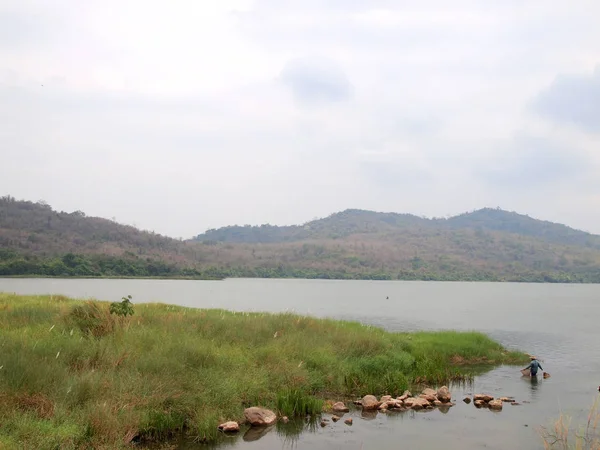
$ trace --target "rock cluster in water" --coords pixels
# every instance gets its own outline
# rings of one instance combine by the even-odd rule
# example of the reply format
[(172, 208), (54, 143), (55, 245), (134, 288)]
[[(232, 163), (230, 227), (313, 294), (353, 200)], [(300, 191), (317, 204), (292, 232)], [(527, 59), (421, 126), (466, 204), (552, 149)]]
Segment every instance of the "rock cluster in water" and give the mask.
[[(401, 411), (406, 410), (418, 410), (438, 408), (448, 408), (454, 406), (449, 388), (444, 385), (437, 390), (426, 388), (418, 396), (413, 396), (411, 392), (405, 391), (402, 395), (395, 398), (389, 395), (385, 395), (378, 399), (375, 395), (365, 395), (361, 400), (356, 400), (354, 404), (361, 407), (363, 411), (376, 411), (385, 412), (389, 410)], [(253, 427), (268, 427), (277, 421), (277, 416), (272, 410), (252, 406), (244, 411), (245, 422)], [(472, 398), (467, 396), (462, 400), (468, 404), (472, 402), (476, 408), (487, 408), (498, 411), (502, 409), (504, 402), (515, 406), (520, 404), (510, 397), (502, 397), (496, 398), (487, 394), (476, 394)], [(343, 413), (349, 412), (349, 408), (342, 402), (337, 402), (332, 405), (331, 409), (334, 413), (330, 419), (334, 422), (338, 422), (342, 417)], [(219, 430), (226, 432), (237, 432), (241, 429), (237, 421), (229, 421), (218, 426)], [(324, 418), (319, 422), (322, 427), (326, 427), (330, 420)], [(348, 425), (352, 425), (352, 418), (348, 418), (343, 421)], [(282, 422), (288, 422), (287, 417), (281, 417)]]
[(392, 410), (405, 410), (410, 409), (414, 410), (429, 409), (437, 407), (450, 407), (455, 405), (451, 400), (451, 395), (449, 390), (445, 385), (436, 390), (428, 388), (424, 389), (418, 396), (413, 396), (409, 391), (405, 391), (402, 395), (395, 398), (389, 395), (385, 395), (378, 400), (374, 395), (365, 395), (362, 399), (355, 402), (356, 406), (361, 406), (364, 411), (372, 411), (377, 410), (381, 411)]
[[(486, 407), (493, 410), (502, 410), (504, 403), (509, 403), (514, 406), (520, 405), (513, 398), (509, 397), (504, 397), (494, 398), (493, 396), (486, 394), (477, 394), (473, 396), (473, 402), (475, 407), (480, 408)], [(463, 400), (466, 403), (470, 403), (472, 398), (467, 397)]]

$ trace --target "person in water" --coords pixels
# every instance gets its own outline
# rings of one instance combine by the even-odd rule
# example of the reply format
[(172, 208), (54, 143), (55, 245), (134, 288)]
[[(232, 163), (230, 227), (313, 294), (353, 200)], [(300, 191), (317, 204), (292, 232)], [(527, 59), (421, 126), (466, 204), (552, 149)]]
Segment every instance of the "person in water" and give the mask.
[(532, 377), (536, 377), (537, 375), (538, 369), (544, 370), (538, 360), (533, 356), (529, 358), (531, 359), (531, 360), (530, 364), (524, 369), (530, 369), (530, 376)]

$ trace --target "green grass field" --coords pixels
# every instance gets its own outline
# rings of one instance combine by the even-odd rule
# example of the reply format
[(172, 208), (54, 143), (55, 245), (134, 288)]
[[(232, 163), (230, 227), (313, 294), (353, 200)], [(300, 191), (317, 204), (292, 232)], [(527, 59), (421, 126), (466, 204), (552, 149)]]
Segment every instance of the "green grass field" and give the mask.
[(437, 332), (433, 333), (393, 333), (357, 323), (303, 317), (290, 314), (237, 313), (220, 310), (201, 310), (161, 304), (137, 304), (134, 316), (122, 317), (109, 314), (109, 303), (78, 301), (59, 296), (21, 296), (0, 293), (0, 448), (68, 449), (73, 448), (116, 448), (128, 446), (132, 439), (164, 441), (183, 432), (202, 441), (216, 439), (219, 421), (242, 419), (245, 406), (266, 406), (285, 414), (314, 412), (323, 406), (323, 401), (367, 394), (397, 394), (416, 384), (438, 385), (453, 380), (470, 378), (474, 365), (521, 364), (527, 360), (524, 354), (509, 351), (480, 333)]

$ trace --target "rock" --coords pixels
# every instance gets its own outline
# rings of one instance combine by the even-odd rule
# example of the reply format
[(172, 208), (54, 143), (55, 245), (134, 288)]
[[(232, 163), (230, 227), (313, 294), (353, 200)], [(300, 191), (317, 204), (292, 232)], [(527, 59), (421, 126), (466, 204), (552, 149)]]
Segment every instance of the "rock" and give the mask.
[(489, 408), (495, 410), (502, 410), (503, 406), (503, 402), (499, 399), (497, 399), (490, 401), (488, 404)]
[(281, 419), (282, 422), (284, 423), (288, 423), (289, 421), (289, 420), (287, 416), (283, 416)]
[(388, 408), (388, 407), (387, 403), (381, 403), (378, 408), (378, 410), (383, 411), (387, 410)]
[(362, 406), (362, 401), (360, 400), (355, 400), (354, 399), (353, 404), (357, 406)]
[(500, 401), (509, 403), (514, 402), (514, 399), (507, 397), (500, 397), (499, 399)]
[(435, 400), (433, 403), (434, 406), (438, 407), (444, 405), (444, 403), (443, 402), (439, 400)]
[(408, 398), (412, 397), (411, 391), (405, 390), (403, 394), (396, 399), (403, 401)]
[(349, 412), (349, 408), (342, 402), (337, 402), (333, 405), (332, 410), (335, 412)]
[(387, 402), (388, 409), (398, 409), (403, 407), (403, 402), (399, 400), (395, 399), (393, 399)]
[(474, 400), (481, 400), (486, 403), (487, 403), (493, 400), (494, 398), (495, 397), (485, 394), (477, 394), (474, 396)]
[(240, 428), (238, 423), (234, 421), (230, 421), (223, 423), (218, 426), (218, 429), (224, 432), (237, 432), (241, 429)]
[(421, 398), (425, 398), (428, 402), (434, 402), (437, 398), (437, 392), (434, 390), (429, 388), (425, 388), (420, 395)]
[(479, 399), (474, 401), (474, 406), (478, 408), (484, 407), (488, 404), (482, 400)]
[(340, 417), (336, 415), (333, 415), (332, 418), (333, 422), (336, 422), (340, 420)]
[(343, 422), (348, 425), (352, 425), (353, 424), (353, 420), (352, 418), (348, 418)]
[(253, 426), (265, 426), (270, 425), (276, 422), (277, 418), (275, 413), (267, 409), (262, 408), (258, 407), (252, 407), (245, 409), (244, 414), (246, 421)]
[(437, 399), (443, 403), (447, 403), (451, 401), (451, 395), (449, 390), (447, 386), (443, 386), (438, 389), (437, 394)]
[(423, 409), (432, 407), (431, 406), (431, 405), (427, 399), (423, 398), (408, 398), (404, 403), (405, 406), (412, 409), (417, 410)]
[(364, 396), (361, 402), (362, 406), (364, 410), (375, 410), (379, 407), (380, 403), (375, 396), (371, 395), (368, 395)]
[(463, 402), (467, 403), (465, 404), (470, 404), (471, 402), (471, 398), (469, 397), (465, 397), (463, 400)]
[(382, 403), (386, 403), (393, 398), (392, 397), (391, 395), (385, 395), (381, 397), (380, 402)]
[(510, 403), (512, 404), (510, 405), (514, 406), (518, 406), (522, 405), (518, 402), (514, 401)]
[(328, 423), (324, 420), (321, 420), (320, 425), (321, 427), (325, 427), (327, 424)]

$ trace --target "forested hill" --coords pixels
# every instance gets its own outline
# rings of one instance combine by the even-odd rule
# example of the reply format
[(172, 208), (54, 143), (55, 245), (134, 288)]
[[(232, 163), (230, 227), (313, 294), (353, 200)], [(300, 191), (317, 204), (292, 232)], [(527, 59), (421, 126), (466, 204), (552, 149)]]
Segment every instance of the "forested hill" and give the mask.
[(197, 275), (191, 268), (189, 249), (180, 241), (101, 218), (87, 217), (83, 211), (67, 212), (57, 212), (44, 202), (17, 201), (11, 196), (0, 197), (0, 275), (19, 275), (28, 274), (96, 276), (100, 275), (139, 276), (154, 276)]
[(275, 226), (271, 225), (249, 226), (231, 226), (209, 230), (203, 234), (198, 235), (195, 239), (199, 241), (208, 241), (240, 243), (274, 243), (291, 242), (314, 239), (338, 239), (357, 234), (376, 234), (383, 235), (407, 231), (439, 230), (443, 231), (465, 229), (484, 231), (501, 231), (517, 235), (534, 237), (551, 243), (567, 245), (578, 245), (600, 249), (600, 236), (577, 230), (560, 224), (534, 219), (528, 216), (499, 209), (486, 208), (463, 214), (446, 219), (427, 219), (408, 214), (384, 213), (360, 210), (348, 210), (333, 214), (326, 218), (315, 220), (299, 226)]
[(600, 237), (564, 226), (497, 209), (485, 209), (446, 219), (425, 219), (413, 215), (349, 210), (301, 225), (289, 226), (228, 227), (209, 231), (189, 241), (181, 241), (100, 218), (88, 217), (82, 212), (59, 212), (42, 202), (18, 201), (11, 197), (1, 197), (0, 202), (0, 275), (176, 277), (212, 278), (233, 277), (279, 277), (324, 278), (563, 282), (600, 282)]

